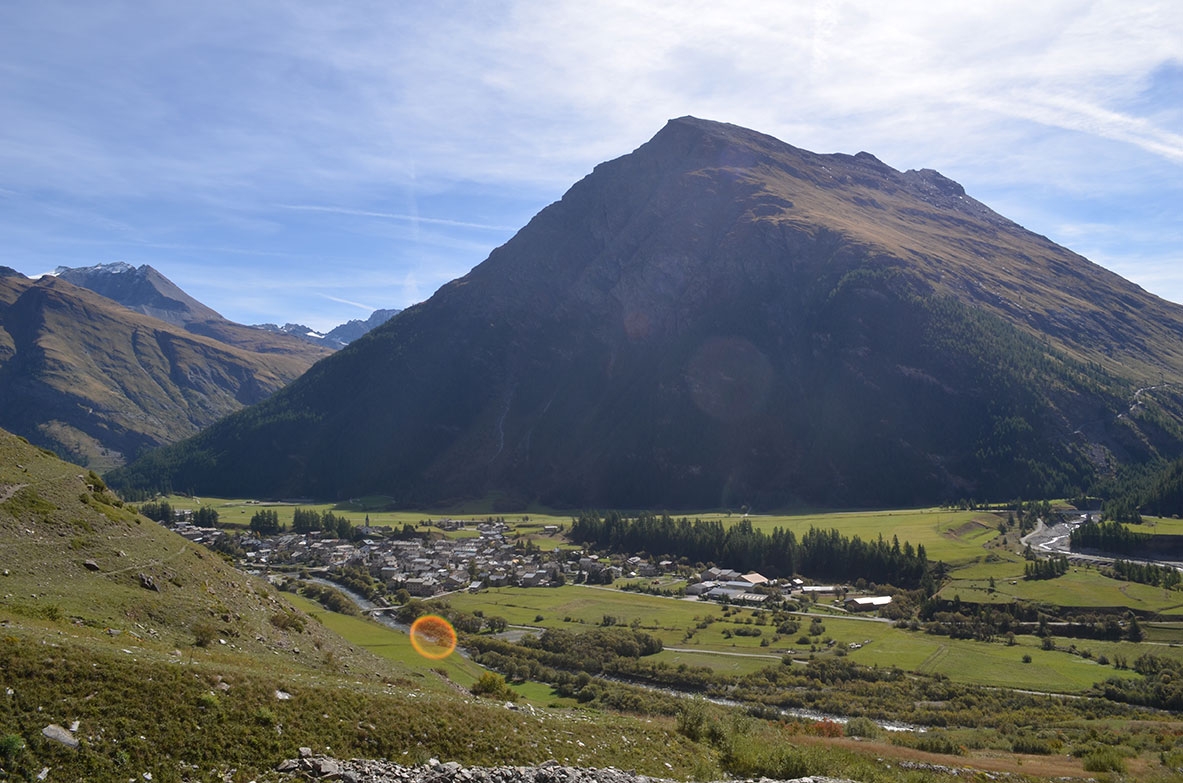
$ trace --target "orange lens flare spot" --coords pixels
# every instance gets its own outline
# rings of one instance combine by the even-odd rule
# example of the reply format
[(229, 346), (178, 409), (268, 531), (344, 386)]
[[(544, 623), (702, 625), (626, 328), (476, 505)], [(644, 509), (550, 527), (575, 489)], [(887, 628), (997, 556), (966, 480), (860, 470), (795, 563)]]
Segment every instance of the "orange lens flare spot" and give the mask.
[(447, 657), (454, 651), (457, 641), (456, 632), (450, 623), (445, 619), (436, 615), (424, 615), (415, 620), (411, 626), (410, 633), (410, 638), (413, 648), (423, 657), (434, 660), (439, 660)]

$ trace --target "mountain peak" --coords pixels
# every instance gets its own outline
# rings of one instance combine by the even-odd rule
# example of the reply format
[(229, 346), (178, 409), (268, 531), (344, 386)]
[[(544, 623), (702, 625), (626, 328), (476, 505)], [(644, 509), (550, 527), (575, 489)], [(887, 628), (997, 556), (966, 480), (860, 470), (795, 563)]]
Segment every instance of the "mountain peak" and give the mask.
[(817, 154), (739, 126), (681, 116), (631, 153), (599, 165), (474, 269), (357, 344), (330, 357), (253, 413), (227, 418), (189, 442), (127, 470), (127, 482), (181, 481), (212, 495), (309, 493), (326, 498), (383, 492), (412, 505), (494, 495), (516, 501), (579, 507), (736, 507), (739, 503), (891, 506), (933, 503), (965, 497), (1063, 496), (1086, 489), (1096, 467), (1173, 453), (1183, 446), (1183, 399), (1131, 414), (1130, 394), (1149, 377), (1183, 380), (1183, 308), (1169, 305), (1071, 252), (1006, 220), (967, 195), (963, 186), (932, 170), (899, 172), (869, 154)]
[(53, 274), (57, 276), (70, 273), (103, 274), (113, 274), (134, 273), (138, 271), (145, 274), (149, 271), (156, 271), (147, 265), (142, 266), (137, 270), (133, 265), (120, 261), (107, 263), (99, 263), (89, 267), (73, 268), (58, 265)]
[(193, 322), (202, 322), (222, 319), (219, 314), (192, 297), (153, 267), (146, 264), (137, 268), (125, 262), (99, 263), (89, 267), (58, 267), (54, 275), (80, 287), (86, 288), (115, 301), (137, 312), (163, 320), (174, 325), (185, 326)]

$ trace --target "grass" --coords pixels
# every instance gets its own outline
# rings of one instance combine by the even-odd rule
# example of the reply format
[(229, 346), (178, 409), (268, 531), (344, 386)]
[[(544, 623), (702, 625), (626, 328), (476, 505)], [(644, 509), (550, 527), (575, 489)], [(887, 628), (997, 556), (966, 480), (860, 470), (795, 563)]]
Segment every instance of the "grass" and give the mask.
[(348, 642), (388, 660), (395, 662), (410, 672), (444, 674), (448, 680), (466, 688), (476, 681), (484, 670), (456, 652), (442, 660), (428, 660), (415, 652), (406, 634), (383, 625), (371, 619), (345, 615), (329, 611), (313, 601), (297, 595), (287, 594), (286, 599), (333, 633), (339, 635)]
[(627, 625), (636, 620), (644, 630), (679, 632), (707, 616), (721, 617), (722, 609), (715, 604), (658, 597), (590, 586), (566, 585), (561, 587), (544, 589), (494, 588), (477, 593), (454, 594), (446, 599), (453, 607), (469, 612), (482, 611), (488, 616), (502, 616), (512, 625), (563, 627), (571, 624), (593, 626), (601, 624), (606, 616), (614, 618), (621, 624)]
[[(598, 625), (606, 613), (628, 607), (628, 618), (639, 620), (640, 629), (659, 637), (667, 648), (654, 659), (671, 665), (706, 666), (719, 673), (747, 674), (775, 664), (786, 654), (801, 660), (845, 649), (851, 660), (868, 666), (893, 667), (925, 674), (940, 674), (956, 682), (1003, 688), (1017, 688), (1062, 693), (1081, 693), (1106, 678), (1138, 676), (1130, 671), (1097, 664), (1095, 659), (1103, 654), (1113, 661), (1118, 654), (1131, 662), (1145, 651), (1183, 660), (1183, 647), (1174, 647), (1165, 642), (1154, 645), (1057, 638), (1058, 651), (1043, 651), (1038, 638), (1020, 635), (1013, 647), (1000, 640), (991, 643), (963, 640), (900, 629), (886, 622), (814, 613), (798, 617), (800, 629), (763, 648), (760, 641), (774, 638), (775, 627), (749, 624), (756, 612), (747, 608), (724, 620), (720, 606), (574, 586), (550, 589), (500, 588), (481, 593), (450, 596), (447, 600), (454, 608), (505, 617), (511, 624), (576, 629)], [(1172, 641), (1183, 637), (1183, 627), (1150, 624), (1148, 635)], [(821, 619), (825, 631), (804, 645), (797, 641), (815, 617)], [(745, 637), (734, 634), (740, 628), (761, 630), (761, 637)], [(1091, 661), (1067, 650), (1070, 646), (1093, 653)], [(703, 630), (696, 627), (707, 616), (716, 619)], [(1021, 663), (1024, 653), (1033, 656), (1031, 665)], [(851, 651), (851, 643), (861, 646)]]
[(996, 577), (996, 592), (990, 595), (987, 580), (956, 578), (942, 589), (940, 596), (949, 600), (958, 594), (963, 600), (985, 603), (1005, 602), (1020, 600), (1078, 608), (1124, 607), (1142, 612), (1183, 613), (1183, 592), (1109, 578), (1092, 568), (1073, 566), (1068, 573), (1056, 579), (1044, 580), (1027, 580), (1022, 578), (1021, 572), (1010, 571), (1008, 565), (1008, 573)]
[[(1061, 651), (1043, 651), (1033, 637), (1023, 637), (1013, 646), (914, 633), (898, 632), (884, 635), (877, 641), (849, 654), (851, 659), (866, 665), (893, 666), (923, 674), (940, 674), (956, 682), (978, 685), (1070, 694), (1088, 690), (1095, 683), (1113, 677), (1138, 676), (1127, 670), (1120, 671), (1084, 658)], [(1088, 641), (1059, 639), (1058, 643), (1066, 646), (1072, 641), (1099, 654), (1108, 651), (1110, 656), (1120, 645)], [(1023, 662), (1024, 655), (1031, 655), (1030, 664)]]
[[(351, 677), (300, 676), (285, 667), (242, 659), (235, 664), (128, 654), (98, 640), (60, 639), (51, 646), (41, 643), (42, 635), (34, 632), (0, 638), (0, 658), (14, 695), (0, 702), (0, 723), (6, 735), (18, 735), (26, 746), (6, 771), (31, 780), (42, 766), (50, 766), (57, 780), (139, 779), (147, 772), (157, 781), (215, 779), (252, 780), (303, 746), (345, 757), (382, 757), (418, 764), (433, 756), (473, 764), (531, 764), (553, 758), (586, 765), (607, 766), (624, 760), (649, 774), (671, 772), (657, 759), (659, 748), (674, 750), (679, 758), (671, 760), (676, 772), (687, 777), (696, 766), (714, 767), (707, 751), (674, 734), (669, 721), (645, 721), (604, 713), (593, 722), (573, 713), (554, 712), (544, 721), (439, 686), (440, 677), (421, 673), (362, 680)], [(76, 720), (82, 746), (77, 752), (43, 739), (39, 730), (50, 722), (69, 727)]]
[(1129, 526), (1131, 531), (1153, 535), (1173, 535), (1178, 536), (1183, 535), (1183, 519), (1178, 519), (1166, 517), (1158, 517), (1144, 516), (1141, 524)]

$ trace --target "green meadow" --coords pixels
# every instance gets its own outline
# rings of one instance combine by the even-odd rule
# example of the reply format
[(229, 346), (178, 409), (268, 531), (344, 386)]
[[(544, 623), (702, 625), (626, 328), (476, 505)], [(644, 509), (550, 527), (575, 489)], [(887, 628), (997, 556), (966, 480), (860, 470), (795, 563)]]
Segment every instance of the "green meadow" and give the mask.
[(988, 578), (961, 578), (961, 572), (954, 571), (952, 581), (941, 590), (940, 597), (952, 600), (955, 596), (974, 603), (1006, 603), (1018, 600), (1076, 608), (1124, 608), (1168, 615), (1183, 615), (1183, 592), (1109, 578), (1101, 574), (1099, 569), (1075, 565), (1064, 575), (1055, 579), (1037, 580), (1022, 579), (1022, 565), (1020, 561), (1015, 571), (996, 576), (994, 593), (990, 591)]
[(412, 646), (407, 634), (388, 627), (371, 619), (341, 614), (325, 609), (315, 602), (294, 593), (286, 593), (285, 598), (295, 606), (350, 643), (388, 660), (396, 662), (410, 670), (424, 673), (433, 672), (447, 676), (449, 680), (465, 688), (471, 686), (484, 670), (458, 653), (454, 653), (441, 660), (432, 660), (419, 655)]
[(1183, 535), (1183, 519), (1144, 516), (1141, 524), (1131, 527), (1133, 531), (1154, 535)]

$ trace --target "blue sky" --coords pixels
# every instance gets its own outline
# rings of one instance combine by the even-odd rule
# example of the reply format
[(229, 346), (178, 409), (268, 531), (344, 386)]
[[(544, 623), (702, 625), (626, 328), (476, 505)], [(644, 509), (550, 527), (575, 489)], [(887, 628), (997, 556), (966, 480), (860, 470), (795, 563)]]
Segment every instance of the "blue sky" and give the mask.
[(211, 0), (200, 2), (7, 0), (0, 5), (0, 263), (32, 276), (56, 268), (119, 261), (154, 266), (197, 298), (237, 322), (300, 322), (322, 330), (382, 307), (406, 307), (468, 270), (599, 162), (633, 151), (672, 118), (687, 114), (744, 125), (815, 152), (870, 152), (897, 169), (936, 168), (992, 208), (1168, 299), (1183, 303), (1183, 4), (1175, 0), (930, 2), (617, 2), (613, 0), (366, 2)]

